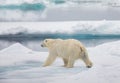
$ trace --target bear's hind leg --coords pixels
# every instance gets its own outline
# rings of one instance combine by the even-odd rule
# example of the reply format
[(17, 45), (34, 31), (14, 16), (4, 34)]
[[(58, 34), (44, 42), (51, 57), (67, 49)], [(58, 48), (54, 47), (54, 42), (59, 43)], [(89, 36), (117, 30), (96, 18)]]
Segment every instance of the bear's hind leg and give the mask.
[(73, 57), (69, 56), (68, 63), (66, 67), (68, 68), (72, 68), (74, 64), (74, 62), (75, 62)]
[(82, 59), (85, 63), (87, 68), (91, 68), (92, 67), (92, 63), (89, 58), (87, 53), (86, 53), (82, 56)]
[(68, 63), (68, 60), (67, 59), (63, 59), (64, 65), (64, 67), (66, 67)]

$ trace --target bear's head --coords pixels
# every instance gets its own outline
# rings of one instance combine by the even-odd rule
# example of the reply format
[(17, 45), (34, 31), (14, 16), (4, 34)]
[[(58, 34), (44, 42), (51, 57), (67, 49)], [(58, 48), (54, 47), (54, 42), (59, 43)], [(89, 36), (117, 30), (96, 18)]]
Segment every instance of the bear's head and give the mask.
[(41, 45), (41, 47), (48, 47), (48, 48), (52, 46), (52, 44), (56, 41), (53, 39), (45, 39)]

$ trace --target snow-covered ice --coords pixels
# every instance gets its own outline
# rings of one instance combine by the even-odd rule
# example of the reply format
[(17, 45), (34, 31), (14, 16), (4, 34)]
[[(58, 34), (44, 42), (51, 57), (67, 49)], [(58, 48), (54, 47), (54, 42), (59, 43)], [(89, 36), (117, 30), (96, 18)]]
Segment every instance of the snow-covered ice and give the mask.
[(0, 25), (0, 35), (3, 35), (20, 34), (18, 33), (23, 34), (36, 34), (45, 33), (43, 34), (50, 33), (62, 33), (75, 34), (73, 33), (82, 34), (96, 34), (103, 35), (105, 34), (120, 35), (120, 21), (107, 21), (104, 20), (100, 21), (72, 21), (56, 22), (1, 22)]
[(93, 47), (87, 48), (89, 55), (90, 59), (92, 60), (94, 64), (92, 68), (86, 68), (83, 62), (78, 60), (76, 63), (74, 68), (66, 68), (62, 67), (63, 63), (61, 59), (57, 59), (54, 63), (53, 65), (46, 67), (42, 67), (42, 65), (47, 57), (48, 56), (48, 52), (37, 52), (27, 48), (21, 44), (19, 43), (14, 44), (0, 51), (0, 83), (34, 83), (32, 82), (39, 83), (67, 83), (65, 82), (72, 83), (120, 83), (120, 41), (114, 41), (116, 42), (111, 42), (102, 44), (95, 47)]
[(0, 0), (0, 21), (34, 21), (59, 21), (76, 20), (100, 20), (104, 19), (109, 20), (120, 20), (119, 16), (120, 14), (120, 0)]

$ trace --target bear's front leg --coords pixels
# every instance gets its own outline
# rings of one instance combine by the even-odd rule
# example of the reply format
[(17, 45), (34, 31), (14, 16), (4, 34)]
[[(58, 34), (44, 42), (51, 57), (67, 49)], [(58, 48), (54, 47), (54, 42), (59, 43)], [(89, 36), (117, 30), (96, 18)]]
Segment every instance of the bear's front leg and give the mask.
[(68, 63), (66, 67), (68, 68), (72, 68), (74, 64), (74, 58), (70, 56), (68, 60)]
[(55, 60), (56, 58), (57, 57), (53, 55), (49, 55), (43, 66), (43, 67), (51, 65)]

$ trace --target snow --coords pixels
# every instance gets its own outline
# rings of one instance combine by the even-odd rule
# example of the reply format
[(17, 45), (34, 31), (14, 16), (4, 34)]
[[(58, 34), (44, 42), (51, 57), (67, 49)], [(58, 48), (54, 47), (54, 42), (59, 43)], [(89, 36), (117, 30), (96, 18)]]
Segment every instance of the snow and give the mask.
[[(120, 3), (120, 0), (114, 0), (113, 2), (112, 0), (106, 0), (106, 1), (103, 1), (103, 0), (85, 0), (87, 2), (85, 3), (82, 0), (61, 0), (62, 1), (64, 2), (61, 4), (61, 3), (59, 3), (60, 0), (58, 0), (58, 3), (57, 3), (57, 0), (11, 0), (10, 2), (9, 0), (1, 0), (1, 2), (0, 3), (1, 5), (6, 5), (6, 4), (22, 4), (22, 3), (43, 3), (49, 6), (50, 5), (51, 6), (51, 5), (63, 5), (64, 6), (64, 5), (69, 5), (70, 7), (71, 5), (77, 5), (78, 4), (79, 5), (79, 4), (83, 4), (88, 6), (92, 4), (93, 5), (94, 4), (96, 5), (97, 4), (97, 5), (103, 5), (104, 6), (104, 5), (108, 5), (109, 6), (108, 3), (112, 3), (113, 4), (117, 2), (117, 3)], [(96, 4), (95, 4), (96, 1)], [(52, 4), (50, 5), (50, 4)], [(90, 2), (91, 1), (91, 2)], [(93, 3), (92, 2), (93, 2)], [(53, 4), (54, 3), (54, 4)]]
[(89, 55), (90, 58), (94, 64), (92, 68), (86, 68), (83, 62), (81, 61), (76, 61), (75, 67), (73, 68), (65, 68), (61, 66), (63, 63), (61, 59), (57, 59), (54, 63), (53, 65), (46, 67), (42, 67), (42, 65), (47, 57), (48, 56), (48, 52), (37, 52), (27, 48), (21, 44), (19, 43), (14, 44), (0, 51), (0, 83), (27, 83), (27, 82), (31, 83), (35, 82), (36, 83), (67, 83), (65, 82), (72, 83), (114, 83), (120, 83), (120, 41), (114, 41), (116, 42), (111, 42), (102, 44), (95, 47), (91, 47), (87, 48)]
[[(119, 13), (120, 9), (119, 7), (120, 5), (120, 0), (115, 1), (111, 0), (84, 0), (62, 0), (63, 2), (64, 3), (59, 3), (62, 1), (60, 0), (0, 0), (0, 21), (8, 21), (6, 22), (15, 21), (59, 21), (76, 20), (100, 20), (104, 19), (109, 20), (120, 20), (119, 16), (120, 12)], [(34, 4), (40, 4), (45, 7), (44, 8), (40, 8)], [(28, 10), (26, 12), (24, 9), (24, 7)], [(27, 4), (30, 6), (26, 6), (25, 4)], [(38, 8), (37, 10), (35, 9)]]
[(27, 34), (48, 33), (64, 33), (73, 34), (71, 33), (86, 34), (113, 34), (120, 35), (120, 21), (108, 21), (102, 20), (104, 21), (70, 21), (62, 22), (64, 21), (60, 22), (6, 22), (8, 23), (4, 22), (1, 22), (0, 25), (0, 35), (18, 34), (20, 33)]
[[(22, 62), (26, 61), (30, 61), (35, 60), (36, 61), (37, 60), (38, 62), (41, 57), (40, 56), (36, 56), (35, 58), (34, 54), (38, 55), (36, 51), (35, 54), (33, 51), (25, 47), (19, 43), (15, 43), (17, 44), (14, 44), (10, 46), (9, 47), (4, 49), (0, 51), (1, 56), (0, 57), (0, 66), (6, 66), (13, 65), (11, 66), (16, 65), (18, 64), (16, 63), (20, 64)], [(42, 54), (45, 55), (47, 54), (43, 52), (39, 53), (42, 55)]]
[(6, 23), (4, 22), (2, 23), (0, 23), (0, 27), (2, 27), (0, 33), (1, 35), (8, 34), (16, 34), (21, 32), (22, 33), (31, 33), (32, 34), (39, 33), (50, 32), (51, 33), (60, 32), (58, 31), (63, 32), (61, 31), (66, 32), (68, 31), (69, 32), (73, 31), (71, 30), (72, 26), (74, 26), (79, 22), (72, 22), (74, 23), (70, 22), (35, 22), (37, 23), (33, 22), (14, 22), (16, 23), (12, 22), (8, 22), (6, 26)]

